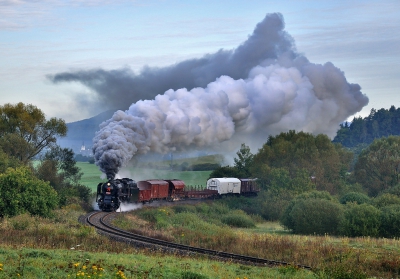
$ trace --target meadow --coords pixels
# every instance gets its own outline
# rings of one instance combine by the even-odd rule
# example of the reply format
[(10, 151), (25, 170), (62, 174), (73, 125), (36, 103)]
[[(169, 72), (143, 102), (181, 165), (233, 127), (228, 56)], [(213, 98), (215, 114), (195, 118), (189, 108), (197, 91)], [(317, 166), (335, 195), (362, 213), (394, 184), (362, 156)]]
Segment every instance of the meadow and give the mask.
[(285, 267), (269, 268), (250, 266), (229, 262), (220, 262), (202, 256), (192, 257), (170, 254), (163, 254), (157, 251), (139, 250), (123, 243), (113, 241), (105, 236), (100, 235), (91, 227), (83, 225), (78, 222), (79, 216), (85, 213), (76, 205), (70, 205), (62, 209), (56, 210), (52, 218), (44, 219), (30, 216), (26, 214), (10, 218), (4, 218), (0, 224), (1, 243), (0, 248), (0, 278), (138, 278), (148, 279), (153, 278), (178, 279), (242, 279), (275, 278), (280, 279), (289, 278), (308, 279), (316, 278), (312, 272)]

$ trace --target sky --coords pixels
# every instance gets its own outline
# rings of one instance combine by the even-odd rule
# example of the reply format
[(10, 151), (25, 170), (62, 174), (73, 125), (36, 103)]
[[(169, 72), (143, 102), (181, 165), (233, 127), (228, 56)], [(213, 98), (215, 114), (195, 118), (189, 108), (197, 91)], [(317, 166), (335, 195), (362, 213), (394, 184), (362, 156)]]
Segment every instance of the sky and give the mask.
[(235, 49), (244, 42), (268, 13), (280, 13), (284, 19), (286, 32), (292, 36), (298, 53), (303, 54), (311, 63), (322, 64), (331, 62), (343, 72), (348, 82), (360, 84), (362, 93), (369, 97), (369, 102), (356, 116), (366, 117), (372, 109), (400, 107), (400, 0), (371, 1), (367, 0), (303, 1), (233, 0), (209, 1), (146, 0), (126, 1), (92, 0), (41, 0), (0, 0), (0, 104), (21, 102), (35, 105), (44, 111), (47, 117), (58, 117), (70, 122), (88, 118), (114, 107), (107, 107), (107, 102), (101, 100), (95, 86), (90, 86), (78, 80), (56, 82), (54, 78), (61, 73), (77, 73), (100, 70), (110, 73), (140, 73), (149, 68), (162, 68), (192, 59), (200, 58), (219, 51)]

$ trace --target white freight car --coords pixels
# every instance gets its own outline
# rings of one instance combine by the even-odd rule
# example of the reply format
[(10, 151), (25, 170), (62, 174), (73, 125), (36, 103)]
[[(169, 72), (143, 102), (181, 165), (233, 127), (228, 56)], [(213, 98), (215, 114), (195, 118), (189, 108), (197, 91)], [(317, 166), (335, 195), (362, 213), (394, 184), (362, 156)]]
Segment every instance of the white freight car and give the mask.
[(241, 182), (239, 179), (235, 178), (212, 178), (207, 181), (207, 189), (212, 190), (217, 190), (220, 195), (233, 193), (231, 194), (240, 194), (241, 192)]

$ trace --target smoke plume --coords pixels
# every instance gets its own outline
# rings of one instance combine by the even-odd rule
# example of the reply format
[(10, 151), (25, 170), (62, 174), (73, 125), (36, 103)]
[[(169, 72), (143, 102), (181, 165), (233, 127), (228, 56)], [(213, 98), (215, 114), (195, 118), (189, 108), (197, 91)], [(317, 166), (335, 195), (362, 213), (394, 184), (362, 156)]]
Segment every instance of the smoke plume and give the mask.
[[(158, 94), (151, 100), (141, 100), (134, 103), (125, 111), (116, 111), (112, 118), (100, 125), (100, 129), (95, 135), (93, 148), (96, 163), (108, 178), (113, 178), (119, 170), (137, 154), (143, 154), (150, 151), (163, 153), (179, 150), (197, 149), (211, 146), (219, 148), (225, 142), (252, 142), (259, 146), (267, 140), (268, 136), (292, 129), (317, 134), (321, 133), (334, 137), (339, 124), (360, 110), (368, 103), (368, 98), (362, 93), (359, 85), (348, 83), (343, 73), (330, 62), (323, 65), (311, 63), (303, 56), (296, 53), (291, 37), (283, 30), (284, 26), (282, 15), (270, 14), (257, 26), (248, 40), (233, 51), (221, 51), (197, 60), (190, 60), (167, 68), (145, 70), (139, 75), (127, 79), (132, 86), (125, 84), (134, 94), (152, 96), (150, 92), (158, 92), (167, 86), (174, 88)], [(106, 78), (102, 86), (117, 86), (113, 83), (107, 85)], [(54, 77), (55, 81), (62, 77), (62, 73)], [(151, 78), (153, 88), (148, 84)], [(174, 80), (167, 82), (167, 77)]]
[(280, 54), (290, 51), (294, 48), (293, 39), (284, 30), (283, 17), (279, 14), (270, 14), (261, 22), (257, 25), (252, 35), (241, 45), (233, 50), (220, 50), (215, 53), (206, 55), (201, 58), (188, 60), (166, 67), (160, 68), (144, 67), (138, 75), (128, 68), (107, 71), (102, 69), (98, 69), (59, 73), (47, 76), (53, 83), (72, 82), (78, 82), (93, 90), (97, 95), (96, 101), (103, 110), (116, 109), (127, 109), (130, 104), (142, 99), (151, 99), (169, 89), (204, 87), (222, 75), (227, 75), (235, 79), (246, 78), (251, 69), (266, 59), (276, 59)]

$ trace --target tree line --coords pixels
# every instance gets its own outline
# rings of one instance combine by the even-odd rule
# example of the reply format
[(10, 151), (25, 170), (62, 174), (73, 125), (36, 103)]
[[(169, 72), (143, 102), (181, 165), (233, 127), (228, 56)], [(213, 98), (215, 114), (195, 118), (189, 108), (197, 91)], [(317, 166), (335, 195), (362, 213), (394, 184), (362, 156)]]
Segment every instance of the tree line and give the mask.
[(365, 118), (359, 117), (354, 117), (352, 121), (341, 124), (336, 136), (332, 142), (341, 143), (344, 147), (354, 148), (360, 145), (364, 146), (370, 144), (376, 139), (393, 135), (400, 135), (400, 108), (395, 109), (395, 106), (391, 106), (388, 110), (383, 108), (378, 110), (372, 108), (369, 115)]
[(43, 112), (35, 105), (20, 103), (14, 104), (6, 104), (0, 107), (0, 192), (3, 196), (0, 200), (0, 217), (13, 216), (24, 213), (48, 217), (52, 214), (52, 210), (60, 206), (76, 202), (88, 202), (91, 189), (79, 183), (82, 173), (76, 165), (73, 150), (66, 148), (62, 148), (57, 145), (57, 138), (65, 136), (67, 132), (67, 127), (64, 120), (59, 118), (51, 118), (47, 120)]

